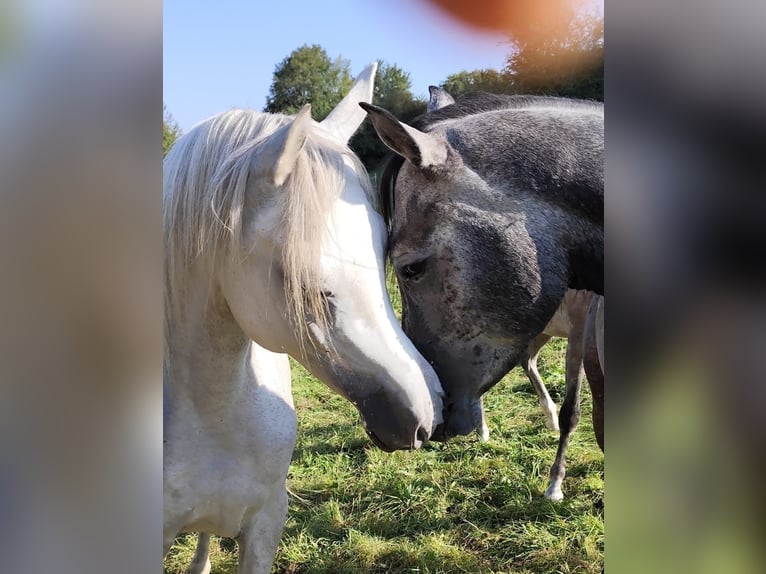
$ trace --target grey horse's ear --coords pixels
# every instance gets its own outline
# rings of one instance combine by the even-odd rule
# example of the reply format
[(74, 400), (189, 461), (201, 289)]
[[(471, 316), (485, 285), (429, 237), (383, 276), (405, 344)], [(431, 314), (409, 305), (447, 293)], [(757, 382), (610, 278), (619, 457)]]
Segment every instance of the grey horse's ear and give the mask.
[(436, 110), (455, 103), (454, 98), (445, 90), (439, 87), (432, 85), (428, 87), (430, 96), (427, 108), (428, 113), (429, 112)]
[(372, 102), (375, 77), (378, 66), (376, 61), (369, 65), (359, 74), (349, 92), (320, 124), (323, 128), (332, 133), (340, 140), (347, 143), (364, 120), (365, 114), (361, 112), (356, 104), (360, 102)]
[(367, 112), (378, 135), (386, 146), (418, 167), (424, 169), (436, 167), (444, 164), (448, 156), (448, 145), (445, 140), (434, 135), (420, 131), (396, 119), (391, 113), (386, 110), (370, 104), (360, 103), (359, 105)]

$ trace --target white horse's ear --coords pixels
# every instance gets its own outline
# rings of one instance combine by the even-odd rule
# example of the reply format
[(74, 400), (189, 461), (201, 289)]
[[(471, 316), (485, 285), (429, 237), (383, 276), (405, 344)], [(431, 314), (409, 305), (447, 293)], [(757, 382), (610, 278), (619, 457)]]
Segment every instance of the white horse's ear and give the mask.
[(365, 113), (356, 105), (361, 102), (372, 103), (374, 81), (378, 65), (375, 61), (369, 65), (359, 74), (349, 92), (320, 124), (326, 130), (330, 132), (341, 141), (347, 143), (365, 119)]
[(303, 148), (312, 127), (311, 104), (305, 104), (291, 123), (280, 128), (271, 135), (261, 156), (264, 165), (271, 166), (271, 173), (273, 181), (277, 186), (282, 186), (290, 173), (294, 170), (298, 156)]
[(445, 90), (436, 86), (431, 85), (428, 89), (430, 97), (428, 102), (427, 111), (430, 112), (442, 108), (455, 102), (454, 98)]
[(446, 141), (434, 135), (420, 131), (399, 121), (387, 110), (368, 104), (360, 103), (361, 107), (367, 111), (375, 130), (385, 145), (417, 167), (425, 169), (440, 166), (446, 162), (448, 155), (448, 145)]

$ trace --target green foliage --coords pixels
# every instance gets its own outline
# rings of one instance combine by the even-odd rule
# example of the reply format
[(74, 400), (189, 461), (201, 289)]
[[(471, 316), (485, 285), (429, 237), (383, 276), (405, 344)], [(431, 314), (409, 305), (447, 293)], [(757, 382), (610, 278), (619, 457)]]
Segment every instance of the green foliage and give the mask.
[[(603, 497), (603, 458), (590, 427), (590, 396), (584, 384), (582, 422), (573, 437), (568, 456), (568, 475), (564, 482), (565, 500), (554, 504), (543, 497), (557, 445), (557, 434), (547, 430), (534, 392), (520, 369), (514, 371), (484, 397), (491, 434), (489, 443), (480, 443), (475, 436), (452, 439), (448, 444), (432, 443), (417, 451), (386, 453), (370, 445), (354, 408), (293, 363), (293, 389), (299, 422), (298, 440), (288, 478), (290, 505), (288, 518), (272, 572), (276, 574), (437, 573), (601, 573), (603, 566), (604, 523), (599, 504)], [(165, 574), (185, 573), (193, 554), (196, 536), (182, 536), (165, 562)], [(235, 574), (236, 556), (232, 542), (213, 538), (212, 547), (213, 573)], [(545, 371), (556, 371), (560, 377), (551, 377), (550, 386), (561, 388), (565, 341), (556, 340), (541, 352), (540, 362)]]
[[(293, 362), (293, 394), (299, 422), (297, 443), (288, 477), (289, 514), (272, 573), (277, 574), (440, 573), (600, 573), (603, 568), (604, 521), (600, 505), (603, 499), (603, 456), (595, 442), (591, 424), (590, 396), (587, 385), (583, 386), (581, 423), (570, 444), (564, 502), (552, 503), (543, 497), (559, 437), (546, 429), (535, 393), (520, 368), (513, 371), (483, 397), (491, 435), (488, 443), (480, 443), (475, 436), (452, 439), (449, 443), (430, 443), (418, 451), (386, 453), (372, 446), (353, 407)], [(562, 395), (565, 340), (555, 339), (540, 352), (539, 367), (553, 395)], [(186, 573), (194, 551), (196, 535), (181, 536), (164, 563), (165, 574)], [(212, 574), (236, 573), (236, 548), (231, 540), (214, 538), (211, 547)], [(393, 277), (389, 274), (389, 292), (398, 294)]]
[(175, 141), (181, 134), (180, 128), (173, 118), (165, 105), (163, 103), (163, 141), (162, 139), (163, 157), (164, 157), (172, 146)]
[(449, 76), (440, 86), (456, 98), (468, 92), (481, 91), (500, 94), (538, 94), (604, 101), (604, 24), (603, 17), (575, 11), (569, 2), (562, 2), (558, 26), (552, 27), (544, 34), (536, 30), (518, 30), (511, 43), (512, 50), (502, 71), (488, 69), (460, 72)]
[(517, 93), (513, 83), (512, 79), (508, 74), (491, 69), (483, 69), (471, 71), (463, 71), (450, 75), (440, 86), (456, 99), (466, 93), (479, 91), (500, 94), (510, 94)]
[[(265, 111), (295, 114), (307, 103), (312, 103), (312, 116), (319, 121), (323, 120), (348, 91), (353, 83), (348, 62), (340, 58), (332, 61), (320, 45), (304, 45), (294, 51), (276, 67)], [(425, 111), (426, 103), (412, 96), (409, 74), (395, 64), (381, 62), (377, 71), (372, 102), (386, 108), (399, 118), (408, 121)], [(350, 145), (370, 173), (375, 173), (388, 151), (367, 121), (351, 140)]]
[[(411, 81), (408, 73), (395, 64), (389, 64), (381, 62), (377, 71), (373, 96), (373, 103), (386, 109), (399, 119), (403, 121), (408, 121), (425, 112), (426, 102), (414, 97), (411, 91)], [(365, 122), (351, 140), (350, 146), (359, 157), (369, 172), (373, 174), (381, 167), (381, 163), (388, 153), (388, 149), (379, 139), (370, 122)]]
[(383, 107), (402, 120), (407, 121), (425, 111), (425, 102), (414, 97), (411, 91), (411, 82), (409, 74), (395, 64), (388, 64), (381, 61), (376, 76), (373, 103)]
[(305, 45), (295, 50), (278, 65), (274, 72), (273, 80), (264, 111), (296, 114), (307, 103), (312, 104), (312, 116), (318, 121), (324, 119), (349, 90), (353, 82), (349, 69), (349, 62), (339, 57), (333, 61), (320, 45)]
[(576, 98), (603, 100), (604, 50), (604, 22), (603, 17), (571, 10), (566, 18), (562, 17), (563, 25), (546, 35), (520, 34), (514, 42), (516, 48), (507, 60), (504, 72), (511, 80), (517, 93), (553, 95)]

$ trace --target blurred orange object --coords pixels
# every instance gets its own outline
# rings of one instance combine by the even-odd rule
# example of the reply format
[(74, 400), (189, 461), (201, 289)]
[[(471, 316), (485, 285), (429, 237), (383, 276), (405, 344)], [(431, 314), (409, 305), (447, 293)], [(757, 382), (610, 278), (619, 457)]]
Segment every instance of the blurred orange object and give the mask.
[(563, 24), (564, 16), (571, 13), (575, 0), (556, 0), (550, 1), (534, 0), (447, 0), (425, 0), (430, 4), (470, 27), (513, 35), (524, 35), (532, 32), (546, 36)]

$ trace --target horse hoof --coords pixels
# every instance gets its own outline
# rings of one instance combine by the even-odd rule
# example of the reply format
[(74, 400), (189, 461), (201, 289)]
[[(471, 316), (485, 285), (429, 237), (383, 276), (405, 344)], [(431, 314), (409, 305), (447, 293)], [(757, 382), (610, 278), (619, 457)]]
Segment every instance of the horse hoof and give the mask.
[(545, 497), (549, 500), (556, 502), (563, 500), (564, 496), (560, 488), (555, 488), (549, 487), (545, 493)]
[(546, 421), (546, 426), (550, 431), (554, 431), (559, 432), (560, 428), (557, 420), (550, 420)]

